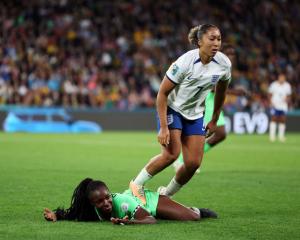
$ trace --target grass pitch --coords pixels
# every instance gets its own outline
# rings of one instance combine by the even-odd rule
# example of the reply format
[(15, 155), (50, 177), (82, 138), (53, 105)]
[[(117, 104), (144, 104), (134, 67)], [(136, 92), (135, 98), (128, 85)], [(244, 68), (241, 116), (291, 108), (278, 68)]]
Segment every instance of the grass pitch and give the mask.
[[(267, 136), (244, 136), (230, 135), (226, 141), (212, 150), (204, 156), (201, 173), (197, 175), (176, 195), (175, 199), (189, 206), (208, 207), (219, 213), (219, 219), (196, 222), (159, 221), (157, 225), (139, 226), (115, 226), (110, 223), (87, 223), (65, 222), (50, 223), (43, 220), (42, 212), (44, 207), (54, 208), (58, 206), (68, 207), (73, 189), (86, 176), (106, 181), (112, 192), (120, 192), (128, 188), (128, 183), (148, 161), (151, 157), (159, 152), (159, 146), (156, 142), (156, 133), (118, 132), (108, 132), (98, 135), (58, 135), (0, 134), (0, 239), (119, 239), (150, 239), (203, 239), (207, 240), (224, 239), (300, 239), (300, 135), (293, 134), (287, 135), (287, 143), (270, 143)], [(173, 168), (168, 168), (156, 176), (147, 184), (147, 188), (155, 190), (158, 186), (167, 184), (174, 174)]]

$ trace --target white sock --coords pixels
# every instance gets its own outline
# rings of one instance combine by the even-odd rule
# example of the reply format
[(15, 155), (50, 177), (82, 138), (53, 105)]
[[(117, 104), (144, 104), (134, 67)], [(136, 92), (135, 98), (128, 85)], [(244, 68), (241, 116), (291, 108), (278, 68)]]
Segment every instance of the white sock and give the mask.
[(147, 171), (146, 168), (143, 168), (134, 180), (133, 182), (138, 185), (143, 185), (149, 180), (152, 178), (152, 174), (151, 176)]
[(166, 190), (165, 194), (168, 196), (172, 196), (179, 191), (182, 186), (182, 185), (178, 183), (175, 179), (175, 177), (173, 177), (170, 182), (166, 188)]
[(286, 125), (284, 123), (280, 123), (278, 129), (278, 136), (280, 140), (284, 140), (285, 138), (285, 131)]
[(277, 126), (276, 122), (272, 121), (270, 122), (269, 131), (269, 136), (271, 141), (274, 141), (276, 137), (276, 130)]

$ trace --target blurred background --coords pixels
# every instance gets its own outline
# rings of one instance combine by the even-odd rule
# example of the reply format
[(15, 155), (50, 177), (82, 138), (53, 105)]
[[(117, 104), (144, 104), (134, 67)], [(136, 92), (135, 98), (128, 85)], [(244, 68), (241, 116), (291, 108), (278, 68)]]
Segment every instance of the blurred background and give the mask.
[[(190, 48), (187, 37), (190, 28), (203, 23), (213, 23), (221, 29), (223, 42), (233, 45), (237, 54), (233, 69), (233, 78), (229, 88), (244, 90), (247, 94), (243, 96), (228, 95), (224, 108), (230, 122), (235, 112), (248, 112), (251, 119), (252, 113), (264, 113), (268, 116), (268, 87), (277, 77), (279, 72), (285, 72), (288, 81), (292, 86), (292, 97), (288, 122), (299, 121), (298, 110), (300, 106), (300, 3), (296, 1), (279, 0), (269, 1), (210, 0), (205, 1), (187, 0), (162, 0), (104, 1), (82, 0), (73, 1), (63, 0), (0, 1), (0, 104), (1, 108), (0, 121), (4, 120), (7, 113), (16, 106), (27, 107), (63, 107), (73, 114), (75, 118), (92, 119), (104, 125), (104, 129), (155, 129), (155, 100), (161, 80), (170, 64)], [(125, 118), (111, 127), (111, 115)], [(140, 116), (145, 116), (136, 125), (124, 123), (131, 119), (136, 119)], [(297, 130), (296, 126), (289, 129), (288, 123), (288, 130)], [(139, 125), (143, 120), (146, 125)]]

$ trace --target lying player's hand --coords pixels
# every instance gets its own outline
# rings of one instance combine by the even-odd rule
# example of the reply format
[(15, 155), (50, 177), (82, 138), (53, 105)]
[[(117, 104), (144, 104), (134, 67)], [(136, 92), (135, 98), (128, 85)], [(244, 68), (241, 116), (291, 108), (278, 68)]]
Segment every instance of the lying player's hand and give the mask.
[(57, 221), (57, 218), (55, 213), (49, 209), (47, 208), (45, 208), (44, 211), (44, 218), (48, 221), (53, 221), (53, 222)]
[(170, 140), (170, 133), (168, 128), (160, 128), (158, 136), (158, 142), (162, 145), (166, 147), (169, 144)]
[(215, 121), (210, 121), (206, 126), (205, 131), (206, 129), (206, 138), (210, 137), (216, 130), (217, 129), (217, 125)]
[(126, 216), (125, 217), (121, 219), (119, 218), (113, 218), (113, 217), (110, 219), (113, 224), (123, 225), (131, 223), (130, 222), (129, 218), (130, 217)]

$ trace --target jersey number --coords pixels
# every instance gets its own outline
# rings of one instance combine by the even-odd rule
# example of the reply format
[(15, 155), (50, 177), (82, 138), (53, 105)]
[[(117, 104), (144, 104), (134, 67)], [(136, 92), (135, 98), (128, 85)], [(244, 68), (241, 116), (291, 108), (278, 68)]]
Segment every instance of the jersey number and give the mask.
[(197, 98), (201, 95), (201, 91), (205, 88), (203, 87), (198, 86), (197, 88), (198, 88), (197, 92), (195, 93), (194, 97)]

